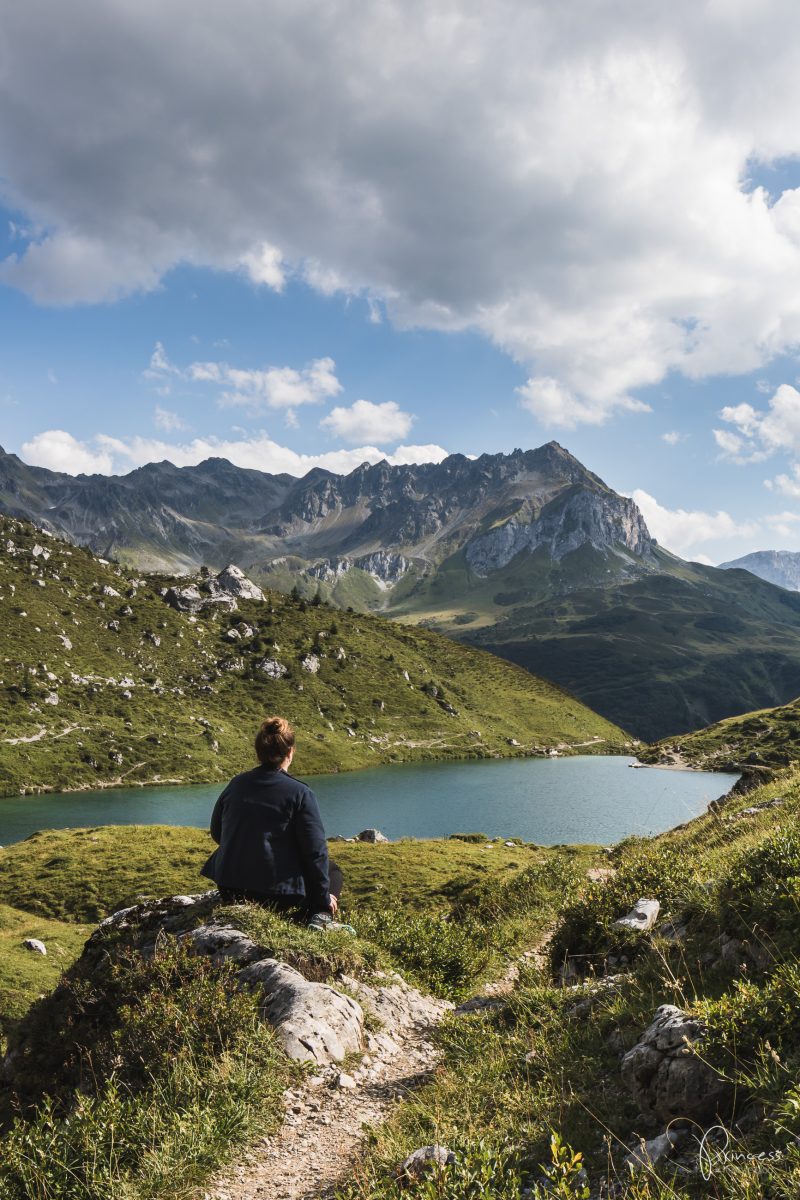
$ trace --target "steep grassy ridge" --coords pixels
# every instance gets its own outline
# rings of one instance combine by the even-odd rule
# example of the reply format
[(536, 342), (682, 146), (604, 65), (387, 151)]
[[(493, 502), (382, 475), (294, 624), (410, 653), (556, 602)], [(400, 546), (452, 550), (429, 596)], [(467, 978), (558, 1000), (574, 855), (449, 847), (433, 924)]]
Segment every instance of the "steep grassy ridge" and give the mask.
[(265, 711), (280, 711), (296, 724), (301, 736), (296, 768), (302, 773), (347, 769), (390, 761), (503, 754), (595, 742), (603, 751), (621, 750), (625, 735), (559, 689), (517, 667), (424, 631), (400, 627), (370, 616), (343, 613), (270, 592), (265, 601), (241, 600), (232, 614), (213, 604), (196, 617), (171, 609), (159, 593), (174, 581), (164, 577), (132, 578), (87, 551), (44, 536), (31, 525), (0, 518), (0, 661), (0, 793), (160, 782), (194, 782), (219, 780), (251, 764), (253, 732)]
[(639, 757), (646, 762), (660, 762), (681, 759), (695, 766), (713, 770), (746, 769), (753, 771), (779, 769), (800, 760), (800, 699), (775, 708), (760, 710), (729, 718), (678, 738), (665, 739), (640, 751)]

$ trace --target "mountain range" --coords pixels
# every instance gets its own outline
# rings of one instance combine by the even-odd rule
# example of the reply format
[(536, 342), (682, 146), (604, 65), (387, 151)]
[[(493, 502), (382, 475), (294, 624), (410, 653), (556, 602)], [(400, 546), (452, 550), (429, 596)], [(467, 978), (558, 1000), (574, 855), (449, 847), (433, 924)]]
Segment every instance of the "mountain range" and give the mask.
[(800, 552), (765, 550), (751, 553), (735, 560), (720, 564), (722, 569), (744, 569), (761, 578), (791, 591), (800, 591)]
[(612, 721), (647, 741), (694, 729), (733, 714), (783, 703), (800, 693), (800, 597), (742, 570), (726, 570), (685, 562), (656, 544), (635, 502), (615, 492), (556, 442), (535, 449), (471, 458), (453, 454), (440, 463), (404, 466), (365, 463), (344, 477), (317, 468), (301, 479), (239, 468), (220, 458), (180, 469), (167, 462), (150, 464), (121, 477), (67, 475), (27, 465), (15, 456), (0, 451), (0, 509), (145, 571), (194, 571), (202, 565), (217, 570), (234, 561), (261, 584), (363, 611), (372, 609), (402, 621), (422, 625), (492, 651), (562, 685)]

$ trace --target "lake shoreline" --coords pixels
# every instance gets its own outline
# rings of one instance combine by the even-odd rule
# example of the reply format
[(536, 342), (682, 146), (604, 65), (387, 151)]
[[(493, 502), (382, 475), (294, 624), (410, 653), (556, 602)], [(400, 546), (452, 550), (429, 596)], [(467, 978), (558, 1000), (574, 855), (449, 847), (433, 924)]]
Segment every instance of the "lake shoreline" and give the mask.
[[(739, 775), (719, 773), (629, 770), (633, 755), (567, 754), (556, 759), (520, 755), (492, 758), (396, 763), (348, 772), (298, 775), (317, 795), (328, 835), (353, 836), (365, 828), (379, 828), (389, 839), (447, 837), (452, 831), (481, 832), (489, 839), (514, 837), (541, 845), (610, 843), (630, 835), (650, 836), (693, 818), (733, 786)], [(0, 844), (7, 845), (42, 829), (159, 824), (207, 828), (213, 807), (227, 779), (188, 785), (161, 781), (159, 785), (98, 788), (7, 797), (0, 801)]]

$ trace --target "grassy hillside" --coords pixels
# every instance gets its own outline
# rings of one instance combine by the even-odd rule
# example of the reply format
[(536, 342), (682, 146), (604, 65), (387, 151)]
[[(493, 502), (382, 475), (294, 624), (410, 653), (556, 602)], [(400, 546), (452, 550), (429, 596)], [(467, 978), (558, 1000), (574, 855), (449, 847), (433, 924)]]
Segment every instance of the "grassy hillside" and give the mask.
[[(763, 1200), (789, 1200), (800, 1194), (800, 1019), (800, 910), (796, 892), (800, 868), (800, 769), (792, 769), (772, 783), (657, 839), (622, 843), (607, 862), (612, 872), (565, 901), (556, 919), (547, 968), (528, 963), (507, 1003), (495, 1010), (448, 1018), (438, 1034), (445, 1062), (430, 1083), (397, 1111), (395, 1118), (378, 1132), (372, 1151), (338, 1200), (398, 1200), (401, 1194), (419, 1200), (437, 1195), (459, 1200), (487, 1194), (507, 1200), (554, 1195), (575, 1200), (609, 1196), (634, 1200)], [(635, 1146), (664, 1132), (664, 1124), (647, 1118), (624, 1083), (619, 1064), (663, 1004), (673, 1004), (701, 1021), (707, 1030), (697, 1053), (728, 1086), (729, 1109), (699, 1158), (704, 1125), (688, 1126), (675, 1151), (658, 1165), (631, 1170), (623, 1161)], [(401, 1191), (394, 1179), (394, 1166), (415, 1147), (435, 1142), (453, 1149), (456, 1162), (425, 1182)], [(640, 896), (657, 897), (663, 906), (653, 934), (622, 934), (611, 925)], [(553, 978), (568, 956), (578, 965), (577, 983), (563, 987)]]
[[(92, 927), (73, 920), (62, 921), (16, 909), (0, 901), (0, 1041), (11, 1024), (22, 1016), (36, 997), (53, 990), (61, 974), (77, 958)], [(26, 939), (37, 939), (43, 942), (47, 950), (46, 957), (26, 949), (23, 944)]]
[[(558, 745), (619, 751), (626, 739), (621, 731), (554, 686), (486, 653), (459, 646), (434, 634), (268, 592), (265, 602), (240, 600), (234, 614), (210, 605), (195, 617), (170, 609), (160, 594), (173, 581), (165, 577), (138, 578), (80, 548), (45, 536), (31, 525), (0, 517), (0, 666), (0, 793), (130, 785), (149, 782), (201, 782), (225, 778), (250, 764), (253, 733), (264, 712), (281, 711), (301, 732), (296, 766), (300, 773), (332, 771), (392, 761), (533, 752)], [(262, 666), (278, 663), (282, 677), (271, 679)]]
[(744, 769), (752, 771), (773, 771), (800, 760), (800, 699), (775, 708), (758, 710), (723, 720), (692, 733), (658, 742), (640, 751), (639, 756), (643, 761), (656, 763), (682, 760), (694, 766), (715, 770)]
[[(344, 577), (350, 589), (345, 600), (342, 581), (327, 585), (300, 578), (308, 596), (319, 587), (324, 597), (364, 609), (374, 607), (412, 627), (422, 626), (502, 656), (560, 684), (595, 710), (647, 742), (691, 730), (731, 715), (787, 701), (800, 691), (800, 594), (789, 593), (742, 570), (725, 571), (683, 561), (657, 547), (652, 562), (645, 564), (626, 553), (601, 552), (587, 545), (555, 561), (544, 548), (520, 554), (503, 568), (481, 578), (471, 570), (463, 549), (453, 554), (427, 574), (412, 571), (387, 595), (358, 571)], [(277, 586), (290, 588), (292, 575), (287, 562)]]

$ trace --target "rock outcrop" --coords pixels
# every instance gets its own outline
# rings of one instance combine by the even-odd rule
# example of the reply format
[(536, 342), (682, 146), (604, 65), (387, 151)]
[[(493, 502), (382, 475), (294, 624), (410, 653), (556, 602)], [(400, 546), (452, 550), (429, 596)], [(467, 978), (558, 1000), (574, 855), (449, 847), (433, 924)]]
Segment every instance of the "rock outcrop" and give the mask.
[(299, 1061), (311, 1060), (319, 1065), (342, 1061), (347, 1055), (359, 1051), (362, 1047), (364, 1016), (361, 1006), (349, 996), (328, 985), (307, 980), (294, 968), (273, 958), (265, 958), (244, 967), (236, 976), (243, 986), (259, 989), (262, 995), (261, 1010), (265, 1018), (276, 1030), (279, 1039), (289, 1057)]
[(527, 506), (503, 523), (471, 541), (466, 550), (466, 558), (475, 573), (484, 576), (503, 568), (520, 553), (544, 548), (555, 561), (587, 544), (600, 551), (628, 551), (643, 565), (655, 565), (652, 548), (653, 542), (641, 513), (633, 501), (608, 490), (589, 489), (575, 484), (549, 500), (540, 510)]
[(223, 591), (240, 599), (264, 600), (264, 595), (261, 589), (245, 576), (244, 572), (237, 566), (230, 564), (216, 576), (216, 585)]
[[(396, 974), (377, 974), (367, 983), (353, 976), (342, 976), (327, 982), (305, 977), (299, 967), (280, 960), (271, 947), (260, 944), (230, 921), (230, 909), (226, 909), (227, 919), (214, 917), (221, 896), (214, 892), (146, 901), (116, 912), (102, 922), (90, 938), (75, 968), (80, 974), (100, 982), (117, 955), (134, 952), (150, 959), (170, 938), (189, 952), (208, 958), (215, 966), (226, 969), (233, 986), (257, 991), (261, 1016), (272, 1026), (287, 1055), (298, 1061), (308, 1061), (325, 1068), (365, 1049), (372, 1053), (396, 1053), (400, 1042), (429, 1028), (453, 1005), (421, 994)], [(15, 1062), (24, 1069), (26, 1038), (23, 1022), (17, 1044), (12, 1037), (4, 1075), (14, 1085)], [(366, 1032), (366, 1010), (379, 1022), (381, 1028)], [(318, 970), (310, 954), (312, 975)]]

